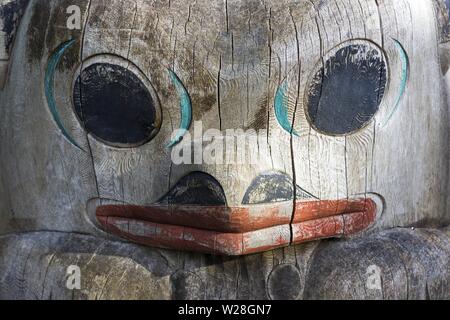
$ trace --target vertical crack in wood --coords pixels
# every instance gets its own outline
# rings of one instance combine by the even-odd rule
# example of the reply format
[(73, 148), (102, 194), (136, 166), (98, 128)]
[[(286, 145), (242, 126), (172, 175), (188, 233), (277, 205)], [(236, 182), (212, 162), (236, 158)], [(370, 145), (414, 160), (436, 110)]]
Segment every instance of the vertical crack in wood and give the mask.
[[(377, 123), (376, 118), (374, 118), (372, 143), (371, 154), (370, 164), (368, 162), (370, 157), (366, 156), (366, 165), (367, 169), (370, 165), (370, 182), (366, 182), (366, 193), (373, 189), (373, 178), (375, 167), (376, 142), (377, 140)], [(384, 54), (385, 48), (385, 43), (384, 26), (382, 18), (381, 10), (381, 6), (379, 0), (375, 0), (377, 10), (379, 25), (380, 34), (381, 42), (381, 46), (382, 54)], [(380, 83), (379, 87), (381, 88), (382, 80), (382, 74), (380, 69)], [(378, 102), (381, 98), (381, 89), (379, 92)], [(369, 178), (367, 172), (366, 174), (367, 179)]]
[(190, 21), (191, 15), (192, 4), (189, 4), (188, 10), (188, 14), (187, 19), (185, 23), (184, 28), (185, 35), (187, 35), (187, 27)]
[[(319, 18), (321, 18), (319, 10), (313, 1), (309, 0), (314, 10), (315, 14), (314, 19), (318, 33), (317, 34), (319, 38), (320, 57), (322, 65), (321, 70), (322, 74), (320, 86), (320, 92), (322, 92), (323, 86), (323, 79), (325, 79), (325, 61), (324, 42), (322, 33), (319, 22)], [(310, 180), (312, 185), (314, 185), (312, 175), (313, 175), (312, 170), (311, 150), (312, 134), (313, 129), (310, 125), (308, 141), (308, 154), (309, 162)], [(321, 180), (320, 171), (318, 168), (317, 172), (318, 184), (318, 191), (319, 189), (318, 197), (321, 201), (323, 197), (322, 192), (322, 185)], [(321, 104), (319, 100), (318, 106), (320, 107)], [(320, 112), (319, 108), (317, 112)]]
[[(301, 89), (301, 84), (300, 82), (302, 65), (301, 67), (300, 48), (300, 44), (298, 28), (291, 10), (290, 8), (289, 12), (293, 25), (295, 33), (296, 40), (297, 60), (298, 68), (297, 89), (297, 93), (295, 105), (293, 115), (290, 136), (290, 144), (291, 158), (292, 170), (293, 192), (293, 206), (291, 218), (290, 223), (290, 245), (292, 245), (294, 241), (294, 236), (293, 225), (295, 217), (297, 197), (297, 181), (295, 164), (294, 147), (294, 129), (296, 117), (299, 101)], [(303, 25), (303, 19), (302, 22)]]
[(228, 4), (228, 0), (225, 0), (225, 7), (226, 23), (226, 31), (228, 35), (229, 32), (229, 17)]
[(138, 11), (138, 6), (136, 0), (135, 2), (135, 6), (134, 8), (135, 10), (132, 22), (130, 29), (130, 33), (128, 46), (127, 55), (127, 69), (129, 68), (130, 62), (129, 58), (130, 58), (131, 49), (132, 45), (133, 33), (135, 26), (136, 19)]
[(221, 132), (222, 128), (222, 123), (221, 104), (221, 82), (222, 62), (222, 56), (220, 53), (219, 58), (219, 68), (217, 78), (217, 103), (218, 107), (219, 125), (219, 129)]
[(375, 2), (377, 9), (378, 14), (379, 26), (381, 34), (381, 47), (384, 51), (385, 45), (384, 34), (383, 30), (383, 26), (381, 12), (379, 1), (380, 0), (375, 0)]
[[(272, 71), (272, 49), (273, 51), (272, 44), (273, 39), (272, 18), (272, 9), (271, 6), (268, 10), (268, 53), (269, 55), (268, 72), (267, 90), (267, 94), (268, 98), (270, 94), (270, 87)], [(269, 142), (270, 132), (270, 117), (271, 113), (270, 100), (271, 99), (267, 98), (267, 120), (266, 124), (267, 130), (267, 139)], [(267, 13), (267, 9), (266, 7), (266, 11)]]
[[(80, 59), (81, 63), (80, 72), (80, 81), (82, 81), (82, 73), (84, 66), (84, 44), (86, 35), (86, 31), (89, 23), (92, 0), (88, 0), (88, 3), (86, 13), (86, 17), (81, 37), (80, 42)], [(94, 175), (95, 188), (97, 192), (97, 197), (100, 197), (100, 191), (94, 157), (90, 140), (89, 133), (90, 132), (86, 131), (86, 140), (92, 167)], [(82, 87), (80, 84), (80, 93), (79, 91), (80, 96), (81, 112), (83, 114), (83, 96)], [(84, 118), (82, 114), (82, 119)], [(84, 128), (84, 123), (83, 126)]]

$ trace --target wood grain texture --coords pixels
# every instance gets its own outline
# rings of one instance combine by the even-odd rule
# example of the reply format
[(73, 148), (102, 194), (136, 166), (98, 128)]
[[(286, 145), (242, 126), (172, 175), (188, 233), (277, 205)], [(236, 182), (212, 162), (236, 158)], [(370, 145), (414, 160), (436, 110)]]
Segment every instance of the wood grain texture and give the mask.
[(0, 89), (2, 88), (7, 80), (7, 77), (9, 69), (9, 62), (11, 55), (16, 33), (19, 27), (21, 19), (30, 0), (2, 0), (0, 3)]
[[(0, 247), (2, 254), (0, 258), (0, 298), (41, 300), (46, 299), (82, 300), (129, 299), (263, 299), (432, 299), (450, 299), (449, 283), (450, 233), (448, 229), (395, 229), (348, 241), (327, 241), (317, 244), (280, 249), (270, 253), (238, 258), (224, 258), (197, 254), (187, 255), (178, 252), (152, 249), (119, 242), (104, 241), (94, 237), (71, 234), (51, 233), (33, 233), (0, 238)], [(66, 271), (69, 265), (78, 265), (81, 270), (81, 290), (70, 291), (66, 287)], [(368, 272), (373, 265), (381, 271), (381, 287), (376, 289), (367, 288)]]
[[(6, 192), (2, 195), (10, 205), (9, 210), (2, 211), (0, 229), (5, 230), (33, 230), (38, 229), (74, 231), (93, 230), (91, 224), (86, 218), (86, 199), (96, 197), (97, 193), (91, 158), (73, 146), (62, 134), (53, 119), (44, 96), (44, 79), (48, 61), (58, 46), (69, 39), (80, 37), (81, 30), (70, 31), (65, 28), (66, 22), (65, 10), (69, 4), (76, 4), (85, 11), (87, 7), (87, 1), (65, 1), (59, 2), (31, 1), (23, 17), (17, 33), (14, 48), (14, 58), (11, 62), (11, 73), (5, 88), (1, 93), (1, 105), (0, 116), (2, 120), (0, 157), (2, 177)], [(86, 144), (86, 134), (79, 125), (71, 106), (71, 90), (72, 78), (76, 70), (80, 46), (77, 42), (63, 58), (55, 75), (55, 98), (62, 121), (67, 130), (83, 148)], [(29, 164), (21, 166), (21, 162)]]
[[(293, 218), (298, 206), (296, 199), (304, 192), (325, 205), (332, 203), (331, 212), (339, 212), (339, 201), (363, 198), (376, 201), (378, 210), (373, 230), (378, 231), (398, 226), (446, 226), (450, 222), (449, 205), (449, 131), (448, 88), (442, 72), (449, 69), (442, 53), (445, 16), (433, 0), (394, 0), (230, 1), (182, 0), (163, 1), (141, 0), (31, 0), (16, 32), (9, 79), (0, 94), (0, 233), (52, 230), (56, 232), (79, 232), (104, 239), (108, 237), (96, 223), (89, 209), (92, 203), (108, 204), (151, 205), (166, 197), (188, 174), (199, 171), (212, 176), (222, 188), (227, 205), (233, 208), (241, 206), (255, 179), (269, 172), (283, 175), (292, 185), (292, 199), (283, 198), (283, 221)], [(150, 143), (130, 148), (117, 148), (109, 146), (85, 131), (74, 111), (73, 91), (75, 79), (83, 68), (97, 62), (114, 64), (127, 69), (153, 90), (161, 107), (161, 129)], [(347, 44), (373, 46), (383, 55), (387, 64), (386, 89), (378, 111), (360, 131), (338, 136), (323, 133), (312, 126), (306, 111), (311, 81), (332, 55)], [(238, 154), (244, 149), (251, 155), (259, 151), (263, 156), (255, 163), (246, 163), (175, 165), (171, 160), (171, 150), (166, 147), (180, 121), (180, 98), (167, 70), (175, 73), (191, 96), (193, 121), (200, 121), (204, 130), (214, 129), (222, 133), (228, 129), (262, 131), (262, 138), (241, 142), (231, 151)], [(57, 48), (72, 38), (75, 44), (65, 53), (56, 69), (54, 83), (55, 104), (63, 126), (81, 148), (75, 148), (55, 123), (46, 100), (44, 80), (48, 65)], [(287, 86), (282, 102), (286, 107), (286, 117), (298, 136), (281, 127), (274, 108), (277, 88)], [(83, 30), (68, 30), (65, 26), (67, 17), (65, 9), (74, 4), (82, 8)], [(347, 233), (338, 222), (335, 229), (300, 226), (300, 239), (308, 238), (308, 232), (320, 235)], [(208, 145), (196, 133), (199, 124), (194, 122), (188, 131), (194, 136), (193, 146)], [(267, 238), (294, 236), (292, 222), (288, 229), (272, 233)], [(191, 265), (190, 253), (179, 253), (179, 259)], [(254, 199), (269, 199), (274, 196), (263, 190)], [(365, 224), (365, 219), (358, 216), (353, 219), (355, 226)], [(190, 282), (190, 275), (179, 274), (175, 277)], [(297, 274), (288, 268), (281, 268), (281, 274)], [(282, 257), (284, 250), (266, 254)], [(297, 248), (288, 248), (286, 252), (296, 252)], [(353, 93), (346, 86), (342, 92)]]

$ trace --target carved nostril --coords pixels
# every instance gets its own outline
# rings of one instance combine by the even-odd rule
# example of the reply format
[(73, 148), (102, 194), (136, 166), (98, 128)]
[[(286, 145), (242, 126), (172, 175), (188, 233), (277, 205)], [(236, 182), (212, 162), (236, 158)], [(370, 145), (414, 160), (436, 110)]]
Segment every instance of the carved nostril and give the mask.
[[(294, 184), (292, 179), (288, 175), (278, 172), (267, 172), (255, 178), (248, 189), (245, 195), (242, 203), (245, 205), (257, 204), (275, 203), (294, 200)], [(297, 186), (296, 191), (298, 199), (317, 199), (314, 196)]]
[(188, 205), (211, 206), (226, 206), (227, 203), (225, 193), (221, 185), (215, 178), (208, 174), (201, 172), (193, 172), (182, 178), (168, 193), (168, 194), (161, 199), (158, 203), (174, 205)]

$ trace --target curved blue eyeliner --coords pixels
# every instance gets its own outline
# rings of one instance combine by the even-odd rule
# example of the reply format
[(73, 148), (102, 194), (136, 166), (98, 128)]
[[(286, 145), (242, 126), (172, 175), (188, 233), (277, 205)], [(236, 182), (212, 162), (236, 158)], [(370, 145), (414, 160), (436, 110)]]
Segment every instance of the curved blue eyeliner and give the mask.
[(44, 88), (45, 86), (45, 93), (48, 105), (53, 118), (56, 123), (64, 136), (69, 142), (80, 150), (84, 151), (75, 141), (69, 134), (65, 128), (63, 124), (59, 115), (54, 96), (54, 77), (56, 69), (59, 63), (61, 58), (66, 50), (72, 46), (75, 41), (76, 40), (72, 39), (60, 45), (50, 59), (48, 63), (45, 75)]
[(176, 74), (172, 70), (168, 70), (171, 79), (175, 87), (180, 98), (180, 105), (181, 119), (180, 128), (175, 138), (169, 143), (167, 147), (170, 148), (178, 144), (189, 129), (192, 121), (192, 106), (190, 97), (188, 92), (183, 84)]
[(299, 136), (295, 130), (294, 131), (293, 125), (290, 121), (288, 115), (288, 111), (286, 95), (287, 89), (287, 83), (286, 81), (278, 87), (275, 98), (275, 114), (278, 122), (283, 129), (291, 135)]
[(396, 101), (394, 106), (383, 127), (386, 126), (389, 121), (390, 121), (397, 110), (403, 96), (406, 90), (407, 81), (409, 76), (409, 59), (406, 52), (404, 48), (398, 40), (392, 38), (399, 53), (400, 57), (402, 63), (401, 80), (400, 90)]

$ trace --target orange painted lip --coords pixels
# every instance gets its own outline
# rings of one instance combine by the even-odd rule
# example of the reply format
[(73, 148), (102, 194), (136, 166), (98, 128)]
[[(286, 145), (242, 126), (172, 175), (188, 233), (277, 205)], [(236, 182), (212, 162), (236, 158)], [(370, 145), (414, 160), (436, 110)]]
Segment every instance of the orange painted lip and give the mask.
[(122, 205), (103, 205), (96, 208), (96, 218), (107, 232), (140, 244), (158, 247), (223, 255), (245, 255), (270, 250), (281, 247), (325, 238), (340, 237), (357, 233), (367, 229), (376, 219), (377, 206), (372, 199), (361, 199), (357, 200), (315, 201), (297, 202), (294, 209), (293, 202), (246, 206), (231, 208), (220, 206), (172, 206), (164, 205), (144, 206)]

